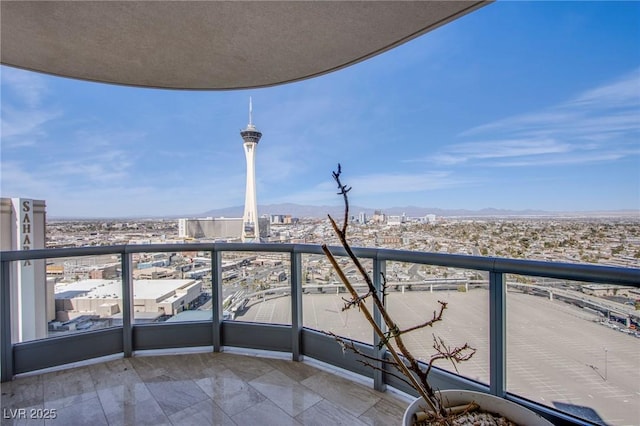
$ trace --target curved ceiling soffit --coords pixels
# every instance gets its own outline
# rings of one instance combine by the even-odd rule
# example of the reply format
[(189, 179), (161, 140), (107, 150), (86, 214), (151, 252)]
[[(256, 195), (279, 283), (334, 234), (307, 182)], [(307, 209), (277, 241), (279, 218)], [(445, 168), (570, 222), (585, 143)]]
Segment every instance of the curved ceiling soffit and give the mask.
[(76, 79), (123, 85), (172, 89), (205, 90), (226, 90), (265, 87), (303, 80), (335, 71), (373, 57), (488, 4), (484, 1), (350, 2), (216, 2), (39, 1), (17, 2), (3, 0), (0, 4), (1, 34), (1, 62), (5, 65)]

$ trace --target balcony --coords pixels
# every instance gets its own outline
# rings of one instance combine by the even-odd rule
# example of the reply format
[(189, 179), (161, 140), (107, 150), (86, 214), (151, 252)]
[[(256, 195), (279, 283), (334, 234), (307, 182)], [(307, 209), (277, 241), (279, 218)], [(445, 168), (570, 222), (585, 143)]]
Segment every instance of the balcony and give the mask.
[(3, 408), (14, 411), (25, 408), (27, 418), (32, 410), (39, 410), (61, 424), (69, 425), (144, 424), (214, 425), (254, 424), (269, 425), (298, 424), (335, 424), (341, 422), (348, 424), (394, 424), (402, 417), (407, 402), (388, 393), (381, 393), (360, 382), (327, 372), (326, 367), (287, 360), (272, 354), (267, 357), (225, 352), (215, 353), (209, 351), (205, 353), (122, 358), (91, 365), (22, 378), (2, 385)]
[[(316, 277), (324, 258), (320, 246), (285, 244), (212, 244), (121, 246), (3, 252), (1, 260), (2, 300), (2, 379), (3, 409), (56, 408), (57, 415), (81, 423), (185, 422), (227, 424), (267, 421), (269, 415), (305, 424), (321, 419), (325, 425), (338, 422), (324, 416), (339, 415), (342, 421), (391, 424), (398, 421), (412, 389), (394, 377), (362, 366), (354, 355), (343, 351), (323, 330), (354, 339), (363, 352), (382, 357), (371, 329), (355, 311), (341, 312), (341, 288), (328, 277)], [(587, 294), (594, 284), (603, 284), (623, 292), (640, 288), (639, 269), (364, 248), (355, 250), (381, 287), (380, 271), (387, 275), (387, 306), (401, 326), (430, 315), (438, 298), (450, 302), (442, 327), (433, 331), (453, 345), (468, 342), (478, 349), (477, 355), (457, 372), (445, 364), (430, 377), (439, 389), (461, 388), (488, 392), (530, 407), (556, 424), (632, 424), (637, 418), (639, 373), (637, 356), (640, 342), (632, 330), (640, 315), (634, 308)], [(13, 272), (18, 261), (33, 260), (86, 259), (99, 256), (119, 259), (117, 281), (120, 286), (117, 321), (73, 331), (49, 331), (45, 337), (19, 340), (12, 332), (12, 293), (16, 278)], [(147, 322), (139, 297), (144, 285), (133, 279), (134, 255), (194, 252), (206, 260), (211, 278), (211, 299), (171, 316), (169, 321)], [(240, 305), (233, 303), (232, 268), (246, 281), (271, 283), (245, 294)], [(430, 353), (431, 331), (410, 341), (414, 353), (424, 358)], [(251, 264), (230, 259), (256, 253), (266, 258), (267, 264), (252, 256)], [(345, 256), (342, 248), (332, 248), (334, 255)], [(202, 317), (186, 315), (195, 312)]]

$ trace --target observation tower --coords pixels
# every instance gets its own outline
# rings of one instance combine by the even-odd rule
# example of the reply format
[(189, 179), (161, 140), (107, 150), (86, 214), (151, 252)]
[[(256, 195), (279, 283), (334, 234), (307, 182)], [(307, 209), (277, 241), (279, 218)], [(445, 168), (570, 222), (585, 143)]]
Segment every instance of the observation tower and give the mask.
[(255, 151), (262, 135), (252, 123), (252, 102), (250, 97), (249, 102), (249, 122), (246, 128), (239, 133), (245, 142), (243, 144), (246, 158), (247, 172), (245, 202), (242, 231), (242, 242), (260, 242), (260, 237), (258, 221), (255, 174)]

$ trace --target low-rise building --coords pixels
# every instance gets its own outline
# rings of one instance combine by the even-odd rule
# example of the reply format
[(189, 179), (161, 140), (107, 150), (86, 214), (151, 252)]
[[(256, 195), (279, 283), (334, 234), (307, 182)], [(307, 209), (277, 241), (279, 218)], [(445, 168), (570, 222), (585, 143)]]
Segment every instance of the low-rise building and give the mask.
[(177, 278), (176, 271), (170, 268), (156, 267), (151, 267), (149, 268), (139, 269), (133, 270), (133, 275), (134, 279), (149, 280), (173, 278)]
[[(122, 283), (118, 280), (89, 279), (67, 284), (57, 284), (55, 292), (56, 320), (65, 321), (80, 315), (97, 315), (101, 317), (109, 317), (122, 313)], [(133, 280), (133, 304), (134, 312), (158, 313), (164, 315), (174, 315), (183, 310), (191, 308), (202, 292), (202, 281), (190, 279), (149, 279), (149, 280)]]

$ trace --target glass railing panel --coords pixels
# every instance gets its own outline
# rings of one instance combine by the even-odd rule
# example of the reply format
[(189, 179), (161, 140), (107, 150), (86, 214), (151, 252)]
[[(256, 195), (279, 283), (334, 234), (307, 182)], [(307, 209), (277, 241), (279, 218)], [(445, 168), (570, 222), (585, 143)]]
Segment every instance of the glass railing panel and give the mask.
[[(122, 310), (122, 289), (120, 255), (102, 255), (77, 257), (30, 260), (11, 262), (11, 333), (13, 342), (24, 342), (97, 330), (117, 326), (111, 313)], [(101, 297), (105, 288), (111, 289), (108, 299)]]
[(386, 309), (401, 330), (421, 324), (432, 319), (440, 309), (439, 301), (446, 303), (446, 308), (443, 312), (442, 321), (435, 322), (433, 326), (412, 331), (402, 336), (403, 341), (415, 358), (427, 363), (436, 352), (434, 348), (434, 338), (443, 339), (444, 343), (452, 349), (467, 344), (476, 349), (472, 358), (454, 366), (451, 362), (441, 361), (436, 362), (435, 366), (485, 384), (489, 384), (489, 307), (488, 274), (480, 271), (396, 262), (387, 262), (386, 271), (387, 290), (386, 301)]
[(291, 276), (290, 253), (256, 252), (246, 252), (222, 252), (222, 277), (223, 319), (250, 322), (280, 324), (291, 325)]
[(624, 425), (637, 423), (640, 403), (640, 334), (639, 330), (640, 312), (640, 293), (638, 288), (601, 284), (591, 284), (555, 279), (507, 275), (507, 391), (531, 400), (600, 424)]
[[(361, 342), (373, 344), (373, 332), (370, 325), (357, 308), (342, 310), (349, 298), (345, 287), (327, 259), (324, 255), (302, 255), (302, 283), (303, 325), (309, 328), (334, 334)], [(366, 293), (364, 280), (357, 272), (351, 261), (345, 257), (338, 257), (337, 259), (345, 274), (360, 294)], [(373, 262), (369, 259), (360, 259), (365, 269), (371, 273), (373, 269)], [(370, 301), (367, 301), (367, 307), (371, 310), (372, 306)]]
[[(203, 251), (186, 251), (182, 252), (139, 253), (133, 254), (132, 259), (133, 293), (133, 308), (134, 324), (145, 324), (198, 321), (212, 321), (211, 260), (211, 252)], [(117, 316), (122, 319), (121, 315)]]

